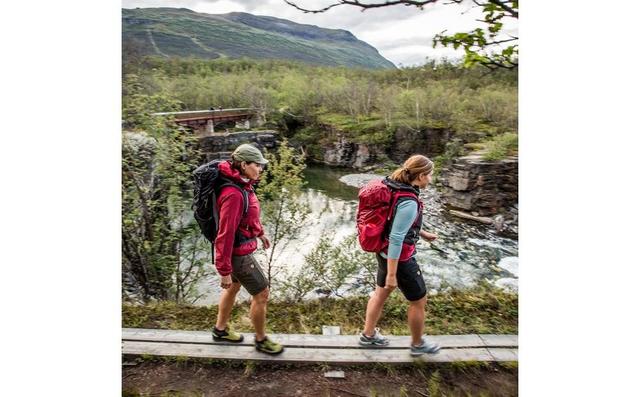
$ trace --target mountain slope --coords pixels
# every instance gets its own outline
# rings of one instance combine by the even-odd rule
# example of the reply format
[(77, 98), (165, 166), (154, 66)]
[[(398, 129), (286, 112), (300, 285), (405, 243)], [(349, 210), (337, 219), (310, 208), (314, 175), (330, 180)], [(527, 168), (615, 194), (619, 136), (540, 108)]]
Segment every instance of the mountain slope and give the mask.
[(257, 59), (290, 59), (320, 65), (372, 68), (396, 68), (393, 64), (380, 55), (376, 49), (345, 30), (326, 29), (311, 25), (302, 25), (283, 19), (266, 16), (256, 16), (248, 13), (204, 14), (181, 8), (122, 9), (122, 27), (123, 43), (132, 43), (144, 53), (170, 57), (193, 57), (211, 59), (223, 57), (236, 58), (245, 57)]

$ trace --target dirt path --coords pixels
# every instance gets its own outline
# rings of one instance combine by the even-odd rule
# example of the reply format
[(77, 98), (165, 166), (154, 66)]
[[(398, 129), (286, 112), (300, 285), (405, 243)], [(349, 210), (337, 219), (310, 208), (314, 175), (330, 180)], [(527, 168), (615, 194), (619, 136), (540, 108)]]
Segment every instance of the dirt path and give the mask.
[[(398, 367), (378, 365), (366, 367), (325, 367), (317, 365), (272, 365), (249, 363), (208, 363), (196, 361), (153, 361), (145, 360), (133, 365), (123, 365), (122, 374), (123, 396), (243, 396), (260, 397), (283, 396), (480, 396), (517, 396), (517, 368), (507, 365), (490, 364), (434, 365), (419, 367)], [(345, 379), (330, 379), (323, 377), (326, 370), (340, 370), (345, 372)]]
[(161, 51), (157, 45), (153, 37), (151, 30), (148, 29), (147, 32), (148, 37), (152, 46), (157, 53), (162, 56), (166, 58), (169, 58), (169, 56)]

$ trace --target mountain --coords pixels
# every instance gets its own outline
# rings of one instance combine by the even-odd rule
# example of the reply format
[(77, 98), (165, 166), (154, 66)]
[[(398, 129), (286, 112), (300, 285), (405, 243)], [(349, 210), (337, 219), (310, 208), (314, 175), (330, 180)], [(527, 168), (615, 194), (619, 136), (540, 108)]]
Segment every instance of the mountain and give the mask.
[(172, 57), (192, 57), (210, 59), (221, 58), (288, 59), (302, 61), (311, 64), (368, 68), (372, 69), (395, 68), (394, 64), (382, 57), (374, 47), (358, 39), (350, 31), (335, 29), (326, 29), (311, 25), (298, 24), (288, 20), (266, 16), (258, 16), (246, 13), (210, 14), (199, 13), (183, 8), (137, 8), (122, 10), (122, 33), (123, 44), (133, 44), (141, 53)]

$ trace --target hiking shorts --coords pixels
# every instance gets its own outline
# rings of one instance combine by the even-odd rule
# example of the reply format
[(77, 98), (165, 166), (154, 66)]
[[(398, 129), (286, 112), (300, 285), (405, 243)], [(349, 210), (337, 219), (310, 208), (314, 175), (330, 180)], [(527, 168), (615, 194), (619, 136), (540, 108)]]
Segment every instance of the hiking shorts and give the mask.
[(231, 276), (233, 282), (238, 282), (253, 296), (261, 292), (268, 287), (268, 283), (260, 265), (253, 256), (251, 253), (247, 255), (239, 256), (232, 256), (232, 271)]
[[(406, 261), (398, 262), (396, 275), (398, 287), (408, 301), (416, 301), (422, 299), (426, 294), (426, 286), (419, 266), (414, 256), (412, 257)], [(377, 253), (376, 256), (378, 262), (377, 281), (377, 285), (384, 289), (387, 273), (387, 260)]]

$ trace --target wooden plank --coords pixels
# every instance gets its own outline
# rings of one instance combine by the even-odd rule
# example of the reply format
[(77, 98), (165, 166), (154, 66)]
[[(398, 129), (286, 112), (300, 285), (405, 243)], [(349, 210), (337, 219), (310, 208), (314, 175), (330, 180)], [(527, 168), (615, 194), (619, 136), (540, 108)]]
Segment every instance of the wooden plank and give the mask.
[(487, 349), (495, 361), (518, 361), (518, 349), (508, 348), (489, 348)]
[[(143, 341), (174, 342), (181, 343), (203, 343), (208, 344), (213, 343), (211, 333), (207, 331), (195, 331), (123, 328), (122, 340)], [(368, 349), (359, 345), (357, 335), (328, 335), (306, 334), (270, 334), (271, 338), (286, 346), (295, 347), (355, 348)], [(473, 334), (469, 335), (437, 335), (429, 336), (430, 340), (438, 343), (444, 348), (469, 347), (488, 347), (487, 343), (478, 335)], [(390, 345), (383, 348), (392, 349), (404, 349), (410, 345), (410, 336), (399, 336), (389, 335)], [(235, 345), (254, 346), (254, 334), (243, 333), (245, 338), (243, 342)], [(511, 346), (502, 344), (494, 346)]]
[(442, 349), (437, 355), (423, 355), (416, 358), (411, 357), (408, 348), (403, 351), (391, 349), (326, 349), (320, 348), (312, 349), (287, 347), (281, 355), (273, 356), (258, 352), (253, 347), (245, 346), (234, 346), (214, 344), (192, 344), (157, 342), (123, 341), (122, 354), (190, 357), (199, 358), (209, 358), (233, 360), (247, 360), (288, 362), (361, 364), (381, 362), (395, 364), (410, 363), (417, 360), (427, 362), (482, 361), (494, 361), (495, 359), (486, 348)]
[(494, 334), (482, 334), (478, 336), (484, 341), (486, 347), (518, 347), (518, 335), (510, 335), (504, 334), (506, 335)]

